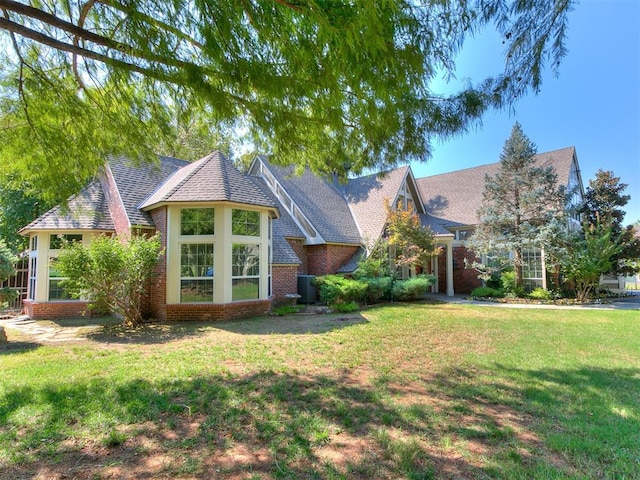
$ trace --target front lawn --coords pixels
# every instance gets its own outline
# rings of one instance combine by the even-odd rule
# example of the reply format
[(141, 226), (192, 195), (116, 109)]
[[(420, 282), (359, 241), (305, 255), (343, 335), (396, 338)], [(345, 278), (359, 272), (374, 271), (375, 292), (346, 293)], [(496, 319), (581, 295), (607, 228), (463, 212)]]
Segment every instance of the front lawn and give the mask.
[(202, 478), (247, 479), (498, 478), (640, 478), (640, 319), (637, 311), (531, 310), (453, 305), (398, 304), (376, 307), (357, 314), (266, 318), (212, 324), (154, 325), (127, 335), (112, 326), (85, 342), (40, 346), (23, 342), (24, 349), (0, 349), (0, 478)]

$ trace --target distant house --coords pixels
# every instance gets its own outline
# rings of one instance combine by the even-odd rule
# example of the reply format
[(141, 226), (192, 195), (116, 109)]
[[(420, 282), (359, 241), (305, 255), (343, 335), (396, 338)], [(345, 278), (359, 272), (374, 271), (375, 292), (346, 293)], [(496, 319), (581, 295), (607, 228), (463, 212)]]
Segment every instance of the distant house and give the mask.
[[(473, 230), (486, 173), (497, 171), (495, 164), (415, 180), (410, 167), (406, 166), (381, 174), (355, 178), (343, 185), (317, 176), (308, 171), (299, 176), (291, 169), (272, 165), (265, 156), (256, 158), (247, 173), (242, 173), (220, 153), (216, 152), (194, 163), (161, 156), (156, 164), (133, 165), (125, 158), (114, 158), (107, 162), (98, 179), (68, 201), (67, 208), (55, 207), (22, 229), (21, 234), (30, 238), (28, 298), (24, 302), (27, 314), (34, 318), (76, 316), (86, 309), (86, 302), (69, 298), (54, 262), (63, 240), (89, 242), (98, 235), (126, 234), (159, 231), (165, 250), (147, 300), (148, 316), (162, 320), (203, 319), (224, 319), (264, 314), (276, 302), (297, 291), (299, 276), (352, 272), (368, 246), (383, 236), (386, 222), (385, 202), (415, 211), (425, 225), (430, 226), (444, 253), (432, 262), (431, 270), (439, 280), (432, 290), (450, 295), (468, 292), (479, 283), (476, 272), (464, 270), (465, 240)], [(581, 184), (575, 149), (570, 148), (538, 155), (539, 161), (554, 166), (562, 182)], [(401, 273), (406, 278), (414, 273), (405, 268)]]

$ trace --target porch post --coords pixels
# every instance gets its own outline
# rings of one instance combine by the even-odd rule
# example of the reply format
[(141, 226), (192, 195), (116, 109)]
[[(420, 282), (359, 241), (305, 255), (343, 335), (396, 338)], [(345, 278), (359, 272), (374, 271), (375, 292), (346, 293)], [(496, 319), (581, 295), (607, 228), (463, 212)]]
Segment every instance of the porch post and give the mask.
[(434, 293), (438, 293), (439, 291), (438, 269), (438, 257), (434, 257), (431, 259), (432, 265), (432, 273), (435, 277), (435, 281), (431, 288), (431, 292)]
[(447, 271), (446, 279), (447, 283), (446, 294), (448, 296), (454, 296), (453, 273), (453, 240), (449, 240), (445, 242), (446, 246), (446, 273)]

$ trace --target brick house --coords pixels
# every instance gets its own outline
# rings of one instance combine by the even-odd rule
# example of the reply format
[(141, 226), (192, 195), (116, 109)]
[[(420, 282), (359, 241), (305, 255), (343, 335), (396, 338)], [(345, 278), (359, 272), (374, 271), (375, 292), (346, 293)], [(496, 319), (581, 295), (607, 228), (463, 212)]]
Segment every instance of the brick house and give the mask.
[[(352, 272), (366, 248), (382, 236), (386, 222), (385, 202), (415, 210), (424, 224), (432, 229), (444, 253), (432, 262), (431, 270), (439, 279), (433, 291), (452, 295), (456, 292), (467, 292), (478, 283), (475, 273), (464, 269), (465, 240), (477, 222), (475, 215), (482, 194), (484, 175), (498, 168), (496, 164), (416, 180), (410, 167), (406, 166), (388, 172), (351, 179), (345, 184), (323, 179), (308, 171), (296, 176), (292, 169), (273, 165), (264, 157), (255, 158), (247, 173), (242, 173), (218, 151), (194, 163), (161, 156), (156, 163), (135, 166), (125, 158), (114, 158), (107, 162), (99, 177), (67, 202), (67, 207), (55, 207), (22, 229), (21, 234), (30, 238), (28, 295), (24, 303), (27, 314), (33, 318), (76, 316), (86, 310), (86, 302), (69, 298), (53, 262), (63, 240), (89, 242), (98, 235), (128, 234), (140, 232), (160, 232), (165, 251), (148, 296), (148, 315), (161, 320), (238, 318), (266, 313), (274, 302), (283, 301), (287, 294), (297, 293), (299, 276)], [(561, 179), (581, 183), (574, 148), (539, 155), (539, 160), (554, 165)], [(413, 273), (405, 269), (403, 277)]]

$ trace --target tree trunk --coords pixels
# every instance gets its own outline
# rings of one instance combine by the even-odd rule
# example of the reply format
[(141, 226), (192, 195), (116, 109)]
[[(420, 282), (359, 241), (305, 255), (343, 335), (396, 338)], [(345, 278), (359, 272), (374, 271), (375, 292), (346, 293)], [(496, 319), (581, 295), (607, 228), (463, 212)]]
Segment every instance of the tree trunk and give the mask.
[(519, 248), (515, 250), (514, 259), (515, 281), (516, 288), (522, 286), (523, 267), (522, 262), (522, 252)]

